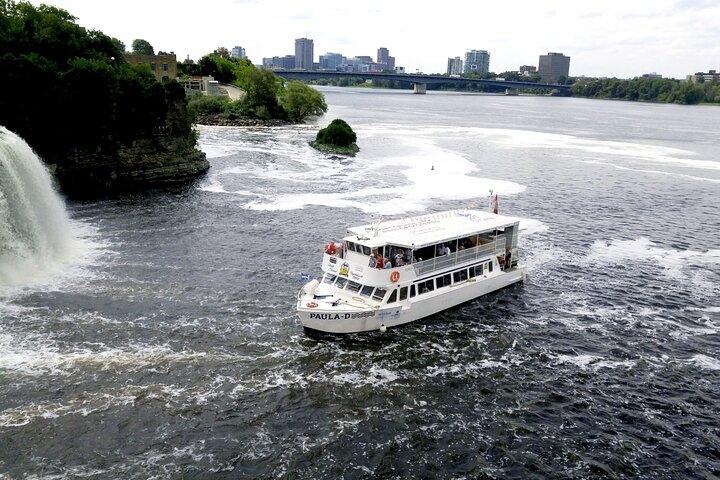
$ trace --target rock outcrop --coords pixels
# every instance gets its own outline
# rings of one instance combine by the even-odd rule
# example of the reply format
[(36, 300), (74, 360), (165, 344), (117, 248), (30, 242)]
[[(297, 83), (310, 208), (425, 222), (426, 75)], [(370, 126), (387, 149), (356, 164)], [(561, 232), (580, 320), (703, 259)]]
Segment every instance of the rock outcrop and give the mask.
[(131, 146), (122, 147), (112, 154), (100, 152), (75, 152), (64, 159), (62, 163), (51, 166), (64, 194), (73, 198), (93, 198), (161, 187), (176, 186), (190, 183), (206, 172), (210, 166), (205, 153), (183, 142), (163, 144), (161, 149), (155, 139), (135, 141)]

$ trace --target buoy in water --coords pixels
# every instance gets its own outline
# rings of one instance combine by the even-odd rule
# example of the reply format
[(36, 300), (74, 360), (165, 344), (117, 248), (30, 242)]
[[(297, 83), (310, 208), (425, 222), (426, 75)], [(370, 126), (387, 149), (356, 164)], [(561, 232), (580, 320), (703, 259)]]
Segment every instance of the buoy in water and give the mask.
[(381, 324), (380, 329), (379, 329), (381, 333), (385, 333), (387, 329), (385, 325), (386, 324)]

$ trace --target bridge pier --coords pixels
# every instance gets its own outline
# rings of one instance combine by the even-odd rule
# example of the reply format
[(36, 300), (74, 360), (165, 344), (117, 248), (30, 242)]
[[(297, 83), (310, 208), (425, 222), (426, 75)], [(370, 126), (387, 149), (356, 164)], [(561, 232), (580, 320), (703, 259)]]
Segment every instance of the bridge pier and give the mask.
[(425, 94), (427, 89), (427, 84), (421, 83), (414, 83), (414, 94)]

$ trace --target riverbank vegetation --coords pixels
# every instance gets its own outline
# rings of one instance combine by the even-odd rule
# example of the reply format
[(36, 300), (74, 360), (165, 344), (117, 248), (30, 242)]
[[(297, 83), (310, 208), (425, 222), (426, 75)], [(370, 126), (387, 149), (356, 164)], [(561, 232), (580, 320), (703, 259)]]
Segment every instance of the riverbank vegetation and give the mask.
[(637, 101), (684, 104), (689, 105), (703, 103), (720, 103), (720, 82), (708, 82), (696, 83), (664, 78), (635, 78), (631, 80), (613, 78), (603, 79), (583, 79), (576, 82), (572, 88), (572, 96), (591, 98), (618, 99)]
[(178, 65), (179, 72), (184, 76), (211, 76), (219, 82), (237, 86), (244, 91), (242, 98), (235, 100), (225, 97), (201, 95), (191, 95), (189, 107), (203, 117), (216, 116), (219, 122), (244, 118), (254, 118), (262, 120), (271, 120), (300, 123), (313, 116), (320, 116), (328, 110), (322, 93), (299, 81), (287, 82), (269, 70), (257, 68), (249, 60), (231, 58), (225, 49), (220, 48), (214, 52), (204, 56), (197, 62), (187, 61)]
[[(71, 195), (108, 190), (120, 184), (127, 173), (127, 187), (132, 178), (142, 178), (143, 162), (152, 156), (153, 180), (173, 181), (173, 174), (186, 178), (207, 170), (208, 165), (203, 153), (196, 149), (197, 139), (192, 114), (188, 110), (184, 89), (176, 82), (159, 83), (148, 65), (132, 66), (123, 59), (123, 43), (98, 31), (86, 30), (75, 23), (76, 18), (64, 10), (45, 5), (36, 7), (28, 3), (0, 0), (0, 70), (5, 88), (0, 91), (0, 124), (20, 135), (48, 164), (53, 164), (62, 189)], [(157, 173), (166, 167), (165, 174)]]

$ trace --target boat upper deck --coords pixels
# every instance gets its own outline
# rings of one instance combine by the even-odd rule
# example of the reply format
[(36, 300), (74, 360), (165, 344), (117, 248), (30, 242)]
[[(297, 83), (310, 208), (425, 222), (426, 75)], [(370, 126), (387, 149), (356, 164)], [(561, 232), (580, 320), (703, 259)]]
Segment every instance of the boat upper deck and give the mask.
[(407, 248), (418, 248), (423, 246), (432, 245), (451, 239), (508, 227), (518, 223), (519, 219), (478, 210), (455, 210), (441, 213), (383, 221), (378, 223), (349, 228), (348, 235), (344, 240), (362, 243), (370, 247), (376, 247), (389, 244)]

